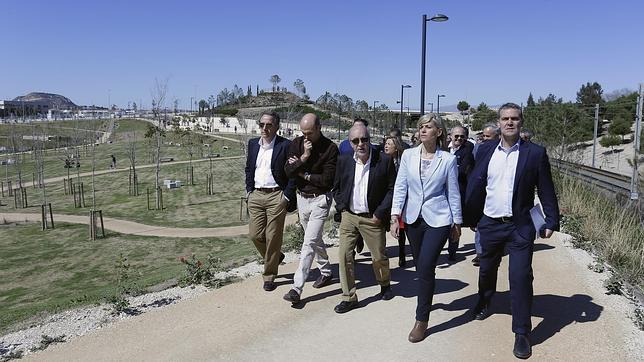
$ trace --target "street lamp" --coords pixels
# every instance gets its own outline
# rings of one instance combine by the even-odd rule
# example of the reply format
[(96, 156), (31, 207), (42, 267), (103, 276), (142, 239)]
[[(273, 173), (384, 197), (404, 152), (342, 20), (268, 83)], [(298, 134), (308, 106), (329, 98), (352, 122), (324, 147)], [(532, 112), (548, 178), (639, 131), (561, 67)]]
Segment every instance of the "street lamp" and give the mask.
[(426, 35), (427, 23), (428, 21), (443, 22), (447, 21), (449, 18), (445, 15), (441, 14), (437, 14), (429, 19), (424, 13), (422, 23), (422, 50), (421, 73), (421, 88), (420, 92), (421, 96), (420, 105), (420, 115), (424, 114), (425, 94), (425, 81), (426, 59)]
[(430, 111), (432, 114), (434, 109), (433, 108), (434, 103), (430, 102), (427, 102), (429, 103), (427, 104), (431, 106)]
[(440, 99), (441, 97), (445, 97), (445, 95), (438, 94), (437, 97), (437, 109), (436, 113), (439, 114), (440, 114)]
[(373, 101), (373, 105), (374, 121), (374, 125), (372, 126), (377, 127), (376, 112), (376, 103), (381, 103), (378, 101)]
[(400, 129), (402, 133), (403, 127), (403, 105), (404, 89), (407, 88), (411, 88), (411, 85), (401, 85), (401, 95), (400, 106), (401, 104), (400, 113)]

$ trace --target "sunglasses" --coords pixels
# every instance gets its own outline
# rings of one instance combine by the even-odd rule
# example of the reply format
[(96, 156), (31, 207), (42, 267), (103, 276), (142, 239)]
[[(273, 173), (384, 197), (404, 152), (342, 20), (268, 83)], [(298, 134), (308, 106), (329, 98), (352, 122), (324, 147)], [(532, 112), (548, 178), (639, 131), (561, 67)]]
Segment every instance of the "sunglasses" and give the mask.
[(452, 137), (455, 139), (464, 139), (467, 137), (464, 135), (453, 135)]
[(357, 138), (351, 139), (351, 141), (354, 145), (358, 145), (361, 141), (364, 145), (365, 144), (371, 139), (368, 137), (363, 137), (361, 138)]
[(270, 129), (270, 127), (271, 129), (274, 125), (270, 123), (265, 123), (259, 122), (258, 125), (260, 129), (266, 128), (265, 127)]

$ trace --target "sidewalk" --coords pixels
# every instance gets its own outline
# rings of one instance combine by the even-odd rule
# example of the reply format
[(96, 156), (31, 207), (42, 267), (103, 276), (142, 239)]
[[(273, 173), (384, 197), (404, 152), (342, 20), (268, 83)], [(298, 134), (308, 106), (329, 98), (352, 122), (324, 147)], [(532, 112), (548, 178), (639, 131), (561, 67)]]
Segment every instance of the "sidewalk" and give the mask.
[[(413, 266), (403, 270), (397, 267), (397, 258), (391, 258), (393, 287), (396, 297), (389, 301), (378, 300), (375, 296), (379, 291), (366, 253), (358, 257), (357, 274), (358, 295), (362, 307), (343, 315), (334, 314), (333, 308), (340, 300), (337, 264), (338, 248), (329, 248), (335, 280), (333, 285), (317, 290), (307, 283), (303, 295), (303, 305), (295, 308), (281, 298), (289, 289), (296, 263), (281, 266), (277, 291), (263, 292), (259, 275), (188, 300), (98, 330), (65, 344), (55, 345), (42, 352), (27, 356), (26, 360), (65, 361), (91, 360), (96, 361), (130, 360), (163, 361), (192, 360), (236, 360), (271, 361), (275, 360), (352, 361), (374, 360), (497, 361), (514, 360), (512, 349), (514, 339), (511, 329), (507, 275), (508, 259), (504, 259), (500, 269), (498, 291), (492, 309), (494, 314), (484, 321), (469, 321), (468, 310), (475, 304), (478, 268), (471, 266), (473, 233), (465, 229), (457, 264), (446, 265), (445, 251), (441, 257), (433, 312), (430, 318), (430, 334), (425, 341), (415, 344), (407, 343), (407, 335), (414, 323), (415, 289)], [(585, 252), (564, 247), (558, 234), (551, 240), (537, 240), (534, 257), (535, 291), (533, 314), (533, 361), (565, 360), (618, 361), (642, 360), (644, 353), (644, 332), (638, 331), (627, 317), (629, 306), (623, 297), (605, 295), (600, 281), (607, 275), (593, 273), (586, 266), (591, 259)], [(397, 247), (393, 239), (388, 236), (388, 255), (397, 255)], [(319, 274), (313, 271), (311, 281)]]

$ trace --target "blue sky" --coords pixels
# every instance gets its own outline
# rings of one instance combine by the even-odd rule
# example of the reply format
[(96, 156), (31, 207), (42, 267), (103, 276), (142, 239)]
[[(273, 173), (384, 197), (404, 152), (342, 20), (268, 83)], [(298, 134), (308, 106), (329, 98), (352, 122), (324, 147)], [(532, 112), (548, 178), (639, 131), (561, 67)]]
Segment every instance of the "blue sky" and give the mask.
[(278, 74), (289, 89), (296, 78), (304, 80), (308, 92), (314, 100), (325, 91), (344, 93), (356, 100), (378, 101), (395, 109), (402, 83), (413, 85), (406, 92), (405, 103), (417, 110), (420, 99), (421, 14), (443, 13), (451, 17), (447, 23), (428, 23), (428, 56), (426, 102), (434, 102), (438, 92), (445, 95), (440, 104), (452, 105), (463, 99), (474, 105), (481, 103), (498, 104), (508, 101), (525, 102), (530, 91), (537, 97), (551, 93), (572, 101), (582, 83), (598, 81), (606, 92), (622, 88), (636, 89), (638, 82), (644, 82), (644, 1), (553, 0), (427, 1), (406, 0), (392, 1), (188, 1), (53, 1), (9, 0), (1, 2), (0, 31), (3, 43), (0, 53), (0, 99), (10, 99), (31, 91), (42, 91), (62, 94), (83, 105), (107, 105), (108, 93), (113, 103), (125, 107), (130, 100), (149, 106), (151, 89), (155, 78), (168, 78), (169, 98), (179, 100), (181, 107), (189, 107), (189, 97), (205, 98), (235, 84), (245, 89), (249, 85), (270, 88), (269, 76)]

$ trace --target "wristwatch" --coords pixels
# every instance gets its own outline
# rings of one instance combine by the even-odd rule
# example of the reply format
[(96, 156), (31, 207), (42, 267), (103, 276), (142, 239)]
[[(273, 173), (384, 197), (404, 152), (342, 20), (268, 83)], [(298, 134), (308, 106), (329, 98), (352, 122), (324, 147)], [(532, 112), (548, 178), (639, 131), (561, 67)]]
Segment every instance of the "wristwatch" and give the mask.
[(307, 172), (305, 172), (304, 177), (304, 178), (306, 181), (310, 181), (311, 174)]

